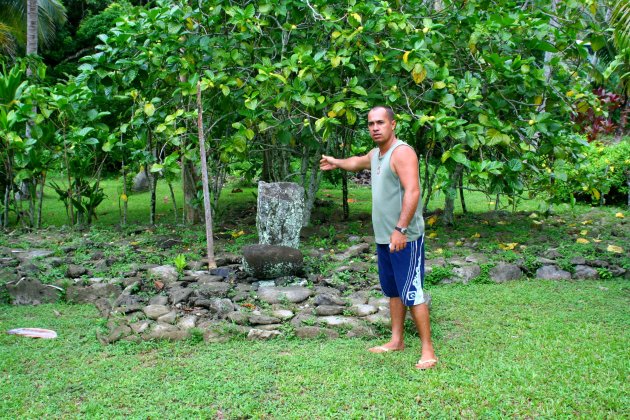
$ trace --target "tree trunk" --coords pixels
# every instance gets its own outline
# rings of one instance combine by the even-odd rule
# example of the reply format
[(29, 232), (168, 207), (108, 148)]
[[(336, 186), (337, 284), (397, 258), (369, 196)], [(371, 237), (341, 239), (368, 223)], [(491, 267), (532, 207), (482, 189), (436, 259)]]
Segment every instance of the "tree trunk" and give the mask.
[(42, 213), (44, 194), (44, 190), (47, 173), (44, 171), (41, 177), (40, 190), (39, 196), (38, 199), (38, 207), (37, 224), (37, 228), (41, 230), (42, 224)]
[(127, 224), (128, 206), (127, 182), (127, 172), (125, 162), (123, 156), (122, 167), (123, 187), (123, 201), (122, 222), (122, 226), (125, 226)]
[(26, 55), (32, 55), (30, 54), (36, 55), (38, 51), (38, 0), (27, 0), (27, 36)]
[[(156, 198), (157, 180), (157, 176), (150, 172), (145, 164), (145, 174), (149, 182), (150, 190), (150, 225), (155, 225), (156, 219)], [(148, 134), (148, 142), (149, 150), (153, 153), (152, 133), (149, 129)]]
[(176, 202), (175, 196), (171, 182), (169, 182), (167, 183), (169, 188), (172, 202), (173, 206), (174, 214), (174, 220), (176, 224), (177, 222), (178, 210)]
[(462, 210), (462, 211), (466, 215), (467, 211), (464, 194), (463, 185), (464, 172), (462, 170), (462, 173), (460, 177), (459, 188), (460, 199)]
[(443, 218), (443, 223), (448, 226), (454, 225), (454, 204), (457, 193), (460, 178), (463, 171), (463, 165), (457, 164), (450, 178), (448, 188), (445, 194), (445, 200)]
[(193, 163), (188, 160), (183, 160), (186, 158), (182, 158), (182, 178), (184, 198), (184, 210), (183, 215), (184, 223), (188, 223), (193, 224), (201, 222), (202, 218), (199, 209), (192, 204), (197, 196), (197, 177)]
[(208, 266), (210, 270), (217, 267), (215, 260), (213, 244), (212, 210), (210, 206), (210, 197), (207, 166), (207, 161), (203, 128), (202, 106), (201, 97), (201, 89), (200, 82), (197, 83), (197, 98), (198, 118), (197, 122), (198, 126), (198, 134), (200, 151), (203, 193), (204, 199), (205, 223), (206, 230), (207, 250)]

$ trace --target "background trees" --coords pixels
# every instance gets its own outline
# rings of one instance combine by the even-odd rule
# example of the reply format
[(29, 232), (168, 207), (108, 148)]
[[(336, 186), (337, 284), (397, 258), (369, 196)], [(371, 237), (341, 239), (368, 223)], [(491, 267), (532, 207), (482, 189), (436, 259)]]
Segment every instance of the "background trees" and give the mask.
[[(227, 173), (253, 179), (298, 181), (306, 188), (308, 205), (312, 207), (322, 174), (316, 168), (321, 152), (344, 155), (367, 152), (372, 144), (362, 127), (365, 111), (377, 104), (389, 104), (396, 110), (401, 136), (420, 153), (425, 208), (436, 192), (444, 193), (444, 221), (451, 224), (456, 194), (463, 189), (481, 190), (490, 197), (507, 196), (513, 201), (543, 192), (553, 199), (558, 181), (566, 181), (568, 169), (578, 167), (589, 145), (582, 133), (597, 117), (623, 129), (626, 98), (618, 109), (605, 105), (603, 97), (592, 92), (597, 82), (610, 89), (625, 86), (628, 45), (622, 23), (627, 16), (627, 1), (613, 10), (610, 5), (574, 0), (568, 2), (475, 0), (466, 2), (384, 2), (362, 1), (340, 4), (323, 1), (218, 1), (198, 3), (162, 0), (145, 7), (119, 2), (106, 7), (96, 1), (75, 31), (98, 39), (72, 47), (89, 54), (76, 69), (70, 63), (82, 54), (54, 58), (74, 75), (60, 83), (82, 90), (89, 105), (72, 110), (73, 131), (60, 136), (61, 124), (56, 124), (56, 139), (78, 139), (73, 154), (89, 138), (90, 162), (105, 162), (99, 166), (126, 174), (144, 168), (152, 181), (152, 192), (160, 177), (172, 188), (180, 178), (185, 199), (181, 216), (189, 222), (199, 220), (200, 180), (195, 98), (198, 83), (201, 87), (209, 172), (215, 208)], [(150, 223), (154, 222), (155, 193), (152, 197)], [(611, 24), (616, 35), (613, 43), (606, 26)], [(608, 42), (616, 52), (606, 55)], [(64, 91), (59, 85), (47, 93)], [(68, 163), (55, 166), (72, 170)], [(96, 36), (95, 27), (105, 32)]]

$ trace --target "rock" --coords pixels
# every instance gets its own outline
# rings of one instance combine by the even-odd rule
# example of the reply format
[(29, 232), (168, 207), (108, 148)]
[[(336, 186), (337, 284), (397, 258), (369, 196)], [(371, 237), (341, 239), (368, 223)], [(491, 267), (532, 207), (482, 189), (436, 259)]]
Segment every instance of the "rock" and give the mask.
[(209, 283), (199, 286), (197, 290), (195, 290), (195, 295), (204, 299), (220, 297), (226, 297), (232, 286), (231, 284), (223, 282), (217, 282), (213, 283)]
[(149, 301), (149, 305), (167, 305), (168, 303), (168, 296), (161, 295), (158, 295), (151, 297)]
[(489, 274), (491, 279), (496, 283), (501, 283), (512, 280), (516, 280), (521, 279), (524, 275), (522, 271), (517, 265), (500, 262), (494, 267), (490, 270)]
[(120, 340), (129, 335), (132, 334), (132, 330), (129, 326), (122, 324), (113, 327), (108, 335), (104, 337), (97, 335), (97, 336), (102, 343), (105, 344), (113, 343)]
[(298, 184), (289, 182), (267, 183), (260, 181), (258, 188), (257, 215), (256, 222), (260, 244), (279, 245), (297, 249), (299, 245), (299, 237), (303, 222), (304, 196), (304, 189)]
[(358, 321), (354, 318), (342, 316), (324, 316), (317, 319), (324, 323), (328, 326), (334, 327), (347, 326), (353, 327), (358, 325)]
[(314, 310), (316, 315), (321, 316), (328, 316), (337, 315), (342, 314), (345, 308), (343, 306), (331, 305), (319, 305), (321, 306), (316, 306)]
[(146, 174), (145, 171), (141, 171), (134, 177), (133, 181), (132, 190), (134, 192), (141, 192), (148, 191), (150, 186), (149, 179)]
[(194, 290), (189, 288), (175, 288), (168, 291), (170, 292), (168, 297), (172, 305), (175, 305), (179, 303), (183, 303), (187, 302), (191, 294), (193, 294)]
[(190, 330), (196, 326), (197, 318), (197, 316), (193, 315), (187, 315), (183, 317), (176, 324), (178, 328), (184, 331)]
[(162, 305), (149, 305), (145, 307), (144, 306), (143, 311), (147, 317), (151, 319), (156, 320), (163, 315), (164, 315), (170, 312), (170, 308), (168, 306)]
[(261, 279), (272, 279), (280, 277), (301, 274), (303, 267), (303, 255), (299, 250), (289, 247), (277, 245), (270, 245), (261, 244), (257, 245), (246, 246), (242, 249), (243, 255), (243, 269), (252, 276)]
[(177, 311), (173, 310), (157, 318), (157, 321), (163, 323), (171, 324), (175, 324), (176, 318), (177, 320)]
[(30, 262), (26, 262), (26, 263), (21, 264), (18, 269), (18, 271), (20, 275), (20, 277), (24, 276), (29, 277), (36, 277), (38, 273), (42, 270), (34, 264)]
[(265, 315), (259, 315), (256, 314), (249, 316), (249, 320), (250, 324), (255, 325), (259, 325), (276, 324), (281, 322), (282, 321), (278, 318), (274, 317)]
[(356, 261), (352, 261), (347, 265), (341, 266), (334, 270), (336, 272), (345, 272), (343, 271), (364, 273), (369, 271), (373, 264), (365, 262)]
[(536, 278), (540, 279), (549, 280), (566, 280), (571, 279), (571, 274), (568, 272), (560, 269), (554, 265), (546, 265), (539, 268), (536, 272)]
[(542, 257), (537, 257), (536, 261), (538, 264), (547, 265), (552, 265), (556, 263), (556, 261), (554, 260)]
[(81, 304), (88, 303), (93, 303), (102, 298), (107, 299), (117, 297), (123, 292), (120, 286), (114, 284), (104, 283), (96, 283), (89, 286), (71, 285), (66, 288), (66, 300), (69, 302)]
[(573, 257), (570, 262), (571, 262), (572, 265), (586, 265), (587, 263), (585, 258), (580, 256), (576, 256), (578, 257)]
[(605, 268), (607, 268), (611, 265), (607, 262), (602, 260), (592, 260), (587, 263), (587, 264), (592, 267)]
[(367, 303), (369, 298), (369, 293), (366, 291), (360, 290), (362, 291), (357, 291), (350, 294), (347, 298), (351, 305), (362, 305)]
[(346, 303), (345, 300), (337, 296), (327, 293), (323, 293), (317, 295), (314, 300), (314, 305), (334, 305), (345, 306)]
[(249, 321), (249, 315), (246, 313), (238, 311), (234, 311), (227, 314), (227, 319), (232, 322), (239, 325), (247, 325)]
[(133, 332), (137, 334), (141, 334), (145, 332), (151, 325), (151, 321), (146, 320), (142, 320), (136, 322), (129, 325)]
[(274, 338), (281, 335), (281, 332), (276, 330), (268, 331), (263, 330), (259, 329), (251, 329), (246, 337), (250, 340), (265, 340), (269, 339)]
[(352, 313), (359, 317), (363, 317), (374, 314), (378, 312), (378, 308), (376, 306), (365, 304), (354, 304), (356, 305), (352, 305), (349, 309)]
[(467, 284), (473, 279), (481, 274), (481, 268), (477, 265), (465, 265), (465, 266), (453, 268), (452, 272), (453, 272), (455, 281), (460, 283)]
[(380, 311), (384, 310), (388, 310), (389, 308), (390, 299), (387, 297), (382, 297), (378, 298), (374, 297), (370, 297), (368, 301), (368, 304), (377, 307)]
[(589, 266), (585, 265), (576, 265), (574, 268), (574, 272), (572, 276), (573, 279), (599, 279), (599, 274), (597, 270)]
[(13, 305), (37, 305), (45, 303), (53, 303), (59, 300), (61, 290), (56, 286), (42, 284), (39, 280), (23, 278), (16, 282), (8, 283), (5, 285), (11, 301)]
[(318, 286), (314, 288), (315, 293), (318, 294), (327, 294), (339, 297), (341, 292), (337, 289), (333, 287), (323, 286)]
[(472, 254), (474, 255), (470, 255), (466, 256), (465, 261), (466, 263), (470, 263), (481, 264), (487, 263), (488, 259), (488, 257), (482, 254)]
[(273, 316), (280, 319), (280, 320), (285, 321), (292, 318), (294, 314), (291, 310), (283, 309), (277, 309), (271, 312), (272, 317)]
[(558, 258), (561, 258), (562, 256), (558, 250), (554, 248), (550, 249), (549, 249), (545, 252), (543, 254), (544, 257), (549, 259), (554, 260)]
[(339, 334), (337, 331), (327, 328), (318, 327), (314, 326), (304, 326), (302, 327), (297, 327), (295, 330), (295, 335), (300, 338), (305, 339), (310, 339), (324, 337), (332, 339), (338, 338)]
[(281, 303), (285, 300), (292, 303), (299, 303), (309, 298), (313, 293), (311, 289), (299, 286), (291, 286), (287, 287), (269, 287), (261, 288), (256, 292), (259, 300), (272, 304)]
[(153, 267), (148, 269), (147, 272), (150, 277), (156, 280), (158, 280), (166, 284), (174, 283), (179, 279), (179, 275), (175, 267), (168, 265), (163, 265), (161, 266)]
[(283, 324), (277, 323), (279, 324), (274, 324), (256, 325), (255, 327), (256, 329), (260, 329), (266, 331), (271, 331), (275, 330), (279, 331), (283, 328)]
[(291, 319), (290, 324), (294, 327), (299, 327), (303, 325), (301, 324), (309, 324), (311, 325), (316, 322), (317, 318), (312, 314), (310, 310), (307, 311), (309, 312), (301, 312), (299, 313)]
[(78, 278), (88, 273), (88, 269), (84, 267), (79, 265), (71, 264), (67, 267), (66, 273), (66, 277), (71, 278)]
[(336, 261), (345, 261), (357, 256), (363, 253), (369, 252), (371, 248), (371, 245), (367, 243), (360, 243), (347, 248), (343, 253), (332, 255), (332, 259)]
[(349, 338), (364, 338), (373, 337), (376, 335), (373, 329), (370, 328), (364, 325), (357, 325), (347, 332), (346, 336)]
[(216, 256), (215, 261), (218, 267), (221, 267), (232, 264), (239, 264), (241, 263), (241, 259), (240, 255), (228, 253), (223, 253)]
[(375, 314), (363, 318), (367, 321), (372, 324), (378, 325), (380, 324), (388, 326), (392, 325), (391, 324), (391, 319), (388, 311), (381, 311)]
[(197, 278), (197, 282), (199, 285), (203, 285), (211, 283), (222, 282), (224, 279), (224, 277), (215, 275), (207, 274), (201, 274), (197, 276), (194, 276)]
[(16, 258), (23, 263), (28, 262), (34, 259), (43, 258), (47, 257), (53, 254), (53, 251), (49, 250), (39, 249), (32, 249), (30, 250), (11, 250), (11, 255)]
[(185, 331), (181, 330), (175, 326), (168, 324), (158, 323), (149, 334), (146, 335), (146, 338), (156, 340), (181, 341), (190, 338), (190, 331)]
[[(227, 315), (235, 310), (233, 303), (228, 299), (214, 298), (216, 299), (209, 299), (209, 303), (206, 307), (208, 308), (210, 312), (220, 318), (225, 318)], [(197, 300), (197, 305), (199, 302)]]

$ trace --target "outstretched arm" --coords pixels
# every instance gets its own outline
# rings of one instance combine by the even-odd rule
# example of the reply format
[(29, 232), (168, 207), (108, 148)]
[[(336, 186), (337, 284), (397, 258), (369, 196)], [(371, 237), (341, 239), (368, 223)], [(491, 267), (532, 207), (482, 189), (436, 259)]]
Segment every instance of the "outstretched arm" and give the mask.
[(344, 159), (338, 159), (330, 156), (322, 155), (320, 162), (320, 169), (325, 171), (328, 170), (341, 169), (354, 172), (370, 168), (370, 162), (372, 151), (367, 154), (362, 156), (356, 156)]

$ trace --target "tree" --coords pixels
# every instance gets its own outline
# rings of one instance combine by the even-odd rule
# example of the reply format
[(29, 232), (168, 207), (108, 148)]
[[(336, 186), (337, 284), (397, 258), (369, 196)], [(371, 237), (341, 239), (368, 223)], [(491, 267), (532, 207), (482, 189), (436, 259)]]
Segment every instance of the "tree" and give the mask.
[[(34, 11), (35, 5), (38, 10), (39, 22), (37, 29), (38, 37), (43, 45), (48, 45), (53, 41), (57, 29), (61, 27), (66, 19), (66, 12), (64, 7), (59, 0), (0, 0), (0, 52), (10, 55), (14, 55), (17, 51), (18, 46), (24, 48), (27, 44), (27, 20), (30, 12), (30, 16), (36, 15)], [(34, 45), (33, 40), (31, 40), (31, 45)]]

